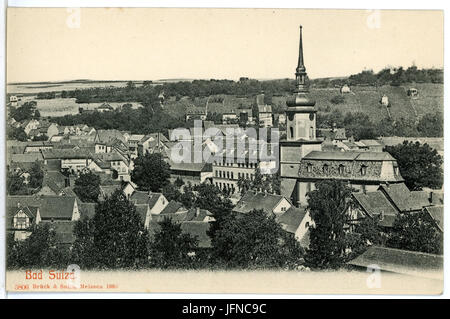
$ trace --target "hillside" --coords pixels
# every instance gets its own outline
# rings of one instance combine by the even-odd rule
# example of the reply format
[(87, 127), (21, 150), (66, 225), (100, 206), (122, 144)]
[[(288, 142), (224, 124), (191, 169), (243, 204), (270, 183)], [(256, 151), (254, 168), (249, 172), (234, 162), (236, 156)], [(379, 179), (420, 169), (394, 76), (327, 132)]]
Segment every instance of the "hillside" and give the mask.
[[(396, 87), (390, 86), (375, 87), (371, 86), (352, 87), (352, 93), (344, 94), (344, 103), (336, 105), (330, 102), (333, 97), (340, 94), (338, 88), (312, 88), (310, 94), (316, 101), (316, 106), (319, 111), (324, 112), (333, 112), (338, 110), (343, 113), (352, 112), (363, 112), (369, 115), (372, 121), (376, 122), (388, 116), (386, 108), (380, 104), (380, 99), (384, 94), (388, 96), (391, 105), (389, 109), (391, 116), (394, 120), (402, 118), (416, 120), (426, 113), (434, 113), (439, 111), (443, 112), (443, 84), (438, 84), (424, 83), (422, 84), (413, 84)], [(240, 97), (225, 95), (219, 95), (224, 98), (224, 103), (208, 103), (208, 112), (223, 113), (241, 107), (251, 107), (253, 101), (253, 97)], [(179, 101), (172, 99), (167, 101), (165, 109), (174, 116), (183, 116), (187, 105), (205, 106), (207, 98), (198, 98), (193, 102), (186, 98), (184, 98)], [(286, 96), (275, 96), (271, 99), (275, 109), (286, 109)], [(419, 92), (418, 97), (412, 98), (407, 95), (407, 89), (414, 86)]]

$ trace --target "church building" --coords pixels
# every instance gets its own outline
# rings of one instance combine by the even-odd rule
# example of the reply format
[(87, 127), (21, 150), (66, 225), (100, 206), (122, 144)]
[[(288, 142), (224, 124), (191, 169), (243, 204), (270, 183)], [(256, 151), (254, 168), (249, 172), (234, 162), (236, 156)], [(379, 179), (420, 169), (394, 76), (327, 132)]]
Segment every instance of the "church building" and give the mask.
[(322, 180), (331, 179), (337, 179), (347, 182), (349, 186), (364, 192), (376, 190), (380, 184), (393, 183), (402, 183), (403, 179), (399, 172), (397, 162), (390, 154), (383, 152), (352, 151), (344, 152), (322, 152), (323, 139), (316, 137), (316, 114), (315, 101), (309, 97), (309, 88), (303, 54), (302, 29), (300, 25), (300, 36), (298, 64), (296, 70), (296, 87), (292, 96), (287, 99), (286, 122), (286, 139), (280, 141), (280, 160), (281, 194), (290, 199), (297, 206), (307, 206), (307, 193), (315, 189), (315, 183)]

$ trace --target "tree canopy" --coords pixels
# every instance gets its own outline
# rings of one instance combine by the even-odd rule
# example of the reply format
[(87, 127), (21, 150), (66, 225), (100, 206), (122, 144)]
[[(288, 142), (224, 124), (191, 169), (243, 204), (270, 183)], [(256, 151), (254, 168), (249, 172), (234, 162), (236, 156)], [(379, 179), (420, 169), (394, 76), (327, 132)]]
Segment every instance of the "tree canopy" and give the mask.
[(410, 190), (420, 190), (424, 187), (435, 188), (441, 188), (443, 184), (443, 168), (442, 170), (443, 161), (442, 157), (438, 154), (436, 150), (432, 148), (427, 144), (422, 144), (418, 142), (404, 141), (403, 143), (395, 146), (385, 146), (384, 151), (389, 152), (397, 161), (401, 175), (405, 179), (405, 183)]
[(152, 153), (150, 154), (140, 155), (135, 159), (134, 164), (134, 168), (131, 174), (131, 180), (138, 185), (140, 189), (145, 190), (149, 190), (153, 192), (160, 192), (163, 188), (169, 184), (170, 172), (170, 165), (165, 161), (160, 153)]
[(98, 198), (100, 194), (100, 177), (91, 171), (86, 173), (81, 173), (79, 177), (75, 181), (75, 185), (73, 189), (82, 202), (97, 202)]

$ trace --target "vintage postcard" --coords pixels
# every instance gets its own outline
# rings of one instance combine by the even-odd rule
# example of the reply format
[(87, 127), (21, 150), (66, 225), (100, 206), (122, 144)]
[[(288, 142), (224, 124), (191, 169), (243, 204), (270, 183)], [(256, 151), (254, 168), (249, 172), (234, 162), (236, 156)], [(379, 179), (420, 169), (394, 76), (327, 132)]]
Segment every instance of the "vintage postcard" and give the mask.
[(438, 295), (443, 292), (444, 182), (443, 171), (444, 15), (442, 10), (348, 10), (168, 8), (15, 8), (6, 11), (5, 200), (6, 291), (11, 292), (113, 292), (319, 294), (407, 294)]

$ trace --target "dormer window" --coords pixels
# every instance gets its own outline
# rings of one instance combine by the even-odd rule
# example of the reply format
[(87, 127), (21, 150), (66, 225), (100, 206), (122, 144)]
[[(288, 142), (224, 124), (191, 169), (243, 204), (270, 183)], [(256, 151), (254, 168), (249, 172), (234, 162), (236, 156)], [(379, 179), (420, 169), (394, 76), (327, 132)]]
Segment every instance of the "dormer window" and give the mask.
[(366, 165), (362, 165), (361, 168), (361, 175), (364, 176), (367, 174), (367, 167)]
[(308, 163), (306, 167), (307, 173), (311, 173), (312, 171), (312, 164), (310, 163)]
[(340, 164), (338, 169), (339, 173), (339, 175), (344, 175), (345, 171), (345, 166), (342, 164)]
[(394, 175), (399, 175), (399, 170), (398, 166), (394, 166)]
[(328, 174), (329, 172), (329, 166), (326, 164), (324, 164), (323, 167), (323, 172), (324, 174)]

